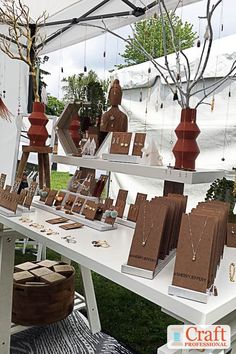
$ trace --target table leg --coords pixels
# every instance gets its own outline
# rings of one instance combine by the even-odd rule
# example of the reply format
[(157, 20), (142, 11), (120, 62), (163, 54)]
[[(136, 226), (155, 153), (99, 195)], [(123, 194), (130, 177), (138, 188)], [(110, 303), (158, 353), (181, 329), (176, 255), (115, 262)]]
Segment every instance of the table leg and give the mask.
[(81, 266), (80, 266), (84, 289), (85, 295), (86, 304), (88, 316), (91, 332), (94, 334), (100, 331), (101, 327), (99, 315), (97, 307), (97, 304), (94, 289), (92, 277), (91, 272), (88, 268)]
[(12, 301), (13, 279), (14, 262), (15, 246), (15, 238), (10, 236), (2, 236), (2, 232), (0, 235), (0, 330), (0, 354), (10, 354), (10, 337), (11, 321)]

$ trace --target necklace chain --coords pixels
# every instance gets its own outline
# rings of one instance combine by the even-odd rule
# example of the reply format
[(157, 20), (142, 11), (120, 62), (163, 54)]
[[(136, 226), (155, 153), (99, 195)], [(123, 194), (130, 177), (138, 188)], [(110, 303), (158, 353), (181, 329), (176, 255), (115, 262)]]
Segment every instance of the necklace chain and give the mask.
[(143, 216), (143, 222), (142, 239), (142, 246), (145, 247), (150, 235), (154, 225), (153, 226), (153, 222), (148, 232), (146, 237), (145, 238), (146, 231), (145, 233), (146, 229), (146, 214), (147, 204), (144, 205)]
[(208, 217), (205, 218), (204, 224), (201, 232), (200, 235), (198, 242), (196, 246), (196, 248), (194, 248), (193, 239), (193, 235), (191, 225), (190, 214), (187, 214), (188, 218), (189, 231), (189, 235), (191, 243), (192, 251), (192, 261), (196, 261), (197, 254), (199, 246), (203, 236), (207, 223)]

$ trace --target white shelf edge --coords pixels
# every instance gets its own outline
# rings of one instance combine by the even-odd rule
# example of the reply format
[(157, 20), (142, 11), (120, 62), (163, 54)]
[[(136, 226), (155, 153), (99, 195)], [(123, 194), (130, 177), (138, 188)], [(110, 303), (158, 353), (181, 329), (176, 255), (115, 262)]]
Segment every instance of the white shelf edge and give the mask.
[(157, 179), (188, 184), (193, 184), (210, 183), (218, 178), (222, 178), (225, 174), (225, 170), (205, 170), (189, 171), (177, 170), (163, 166), (144, 166), (140, 164), (125, 163), (113, 162), (105, 160), (99, 159), (91, 160), (79, 157), (71, 156), (67, 156), (53, 155), (52, 158), (53, 162), (58, 163), (83, 167), (90, 168), (119, 173)]

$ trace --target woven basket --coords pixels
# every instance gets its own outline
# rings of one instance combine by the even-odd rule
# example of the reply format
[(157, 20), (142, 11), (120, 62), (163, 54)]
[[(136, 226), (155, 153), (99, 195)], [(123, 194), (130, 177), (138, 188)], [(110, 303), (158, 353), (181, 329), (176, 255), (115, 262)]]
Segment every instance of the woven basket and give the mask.
[(50, 324), (64, 319), (73, 311), (74, 301), (74, 291), (75, 287), (74, 283), (75, 277), (75, 271), (73, 268), (73, 273), (68, 277), (58, 283), (41, 285), (31, 285), (21, 284), (14, 282), (13, 287), (12, 322), (26, 326), (38, 325), (38, 326)]

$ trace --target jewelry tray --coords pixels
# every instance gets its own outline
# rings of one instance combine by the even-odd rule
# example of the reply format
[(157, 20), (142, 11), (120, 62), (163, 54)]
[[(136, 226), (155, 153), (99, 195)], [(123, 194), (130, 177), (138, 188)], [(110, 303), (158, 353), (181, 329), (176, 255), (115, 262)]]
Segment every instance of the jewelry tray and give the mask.
[(131, 275), (137, 276), (148, 279), (153, 279), (156, 275), (160, 273), (162, 269), (164, 269), (167, 264), (175, 257), (176, 251), (177, 250), (172, 250), (168, 256), (163, 260), (159, 260), (157, 265), (154, 271), (148, 270), (145, 269), (132, 266), (131, 266), (126, 263), (121, 266), (121, 271), (124, 273)]

